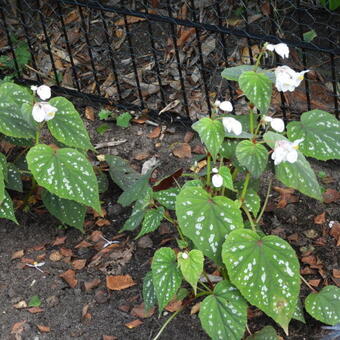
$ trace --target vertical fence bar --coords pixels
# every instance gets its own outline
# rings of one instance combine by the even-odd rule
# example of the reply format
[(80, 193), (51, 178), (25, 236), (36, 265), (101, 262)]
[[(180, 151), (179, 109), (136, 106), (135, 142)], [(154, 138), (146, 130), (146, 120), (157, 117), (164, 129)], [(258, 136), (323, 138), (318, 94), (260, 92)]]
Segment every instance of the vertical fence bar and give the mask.
[[(31, 41), (29, 33), (27, 27), (27, 25), (24, 13), (22, 8), (21, 1), (22, 0), (18, 0), (17, 3), (18, 9), (20, 13), (21, 23), (24, 30), (24, 34), (28, 45), (31, 56), (33, 68), (36, 70), (38, 70), (34, 54), (34, 52)], [(42, 81), (41, 77), (39, 73), (36, 73), (37, 81), (40, 83), (42, 83)]]
[[(225, 34), (221, 32), (220, 35), (220, 40), (222, 45), (223, 51), (223, 55), (225, 66), (227, 67), (229, 66), (228, 59), (226, 44), (225, 38)], [(218, 16), (218, 24), (221, 28), (223, 26), (221, 9), (220, 6), (219, 1), (221, 0), (217, 0), (214, 5), (215, 8)], [(227, 85), (229, 90), (230, 100), (233, 105), (234, 103), (233, 96), (234, 98), (233, 88), (230, 80), (227, 80)]]
[(110, 38), (108, 32), (108, 27), (102, 10), (99, 10), (100, 14), (101, 20), (103, 24), (105, 37), (107, 45), (109, 52), (109, 54), (111, 66), (112, 71), (114, 76), (117, 89), (118, 96), (120, 101), (122, 101), (122, 94), (121, 89), (119, 84), (119, 80), (113, 53), (110, 42)]
[[(147, 18), (149, 37), (150, 37), (151, 49), (152, 49), (153, 59), (155, 63), (155, 67), (157, 76), (158, 83), (160, 87), (160, 90), (162, 105), (164, 107), (166, 106), (166, 102), (164, 93), (163, 88), (162, 81), (160, 73), (160, 69), (158, 59), (156, 52), (156, 50), (154, 36), (151, 21), (148, 19)], [(146, 4), (145, 6), (144, 4), (145, 12), (148, 13), (148, 9)]]
[[(189, 110), (188, 102), (186, 94), (185, 85), (182, 71), (181, 67), (181, 63), (179, 53), (179, 49), (178, 49), (176, 33), (175, 29), (175, 25), (172, 23), (170, 24), (171, 30), (171, 36), (173, 41), (175, 53), (178, 69), (181, 87), (181, 90), (184, 103), (184, 106), (187, 117), (190, 117)], [(168, 16), (173, 19), (171, 7), (170, 0), (167, 0)]]
[(72, 71), (77, 90), (80, 92), (81, 90), (79, 80), (76, 69), (73, 57), (72, 52), (70, 45), (66, 28), (64, 20), (63, 15), (62, 9), (60, 5), (60, 0), (58, 0), (57, 3), (57, 9), (61, 24), (64, 37), (66, 45), (66, 47), (70, 60)]
[[(138, 71), (135, 59), (134, 52), (129, 28), (129, 24), (127, 19), (127, 15), (123, 15), (124, 20), (124, 24), (126, 32), (129, 50), (130, 55), (132, 63), (135, 76), (135, 79), (141, 108), (144, 109), (145, 105), (140, 84), (139, 76), (138, 75)], [(121, 0), (122, 7), (124, 7), (124, 0)]]
[(338, 100), (339, 98), (337, 86), (336, 71), (335, 62), (335, 58), (333, 54), (330, 54), (331, 65), (332, 77), (332, 83), (334, 99), (334, 106), (336, 118), (340, 119), (339, 118), (339, 105)]
[(81, 6), (78, 6), (78, 9), (80, 16), (81, 21), (82, 29), (84, 33), (85, 40), (86, 42), (91, 64), (93, 76), (95, 81), (95, 86), (97, 94), (100, 95), (100, 88), (96, 70), (93, 56), (92, 52), (92, 48), (90, 42), (89, 36), (88, 34), (84, 16), (83, 11)]
[[(207, 84), (207, 79), (205, 71), (203, 55), (202, 51), (201, 40), (200, 30), (197, 28), (195, 29), (196, 35), (197, 45), (198, 49), (200, 62), (201, 66), (201, 73), (205, 95), (206, 103), (207, 103), (209, 116), (212, 114), (210, 101), (209, 92)], [(197, 20), (196, 17), (194, 0), (191, 0), (191, 4), (192, 10), (193, 19), (196, 23)]]
[(6, 20), (5, 14), (1, 5), (0, 7), (0, 12), (3, 23), (4, 28), (9, 46), (12, 54), (15, 68), (17, 75), (18, 79), (20, 76), (20, 71), (16, 56), (15, 51), (10, 35), (8, 27)]
[(51, 62), (54, 75), (55, 79), (57, 85), (60, 86), (60, 83), (56, 67), (52, 51), (51, 47), (51, 43), (48, 35), (47, 30), (45, 19), (42, 13), (42, 10), (40, 4), (40, 0), (36, 0), (37, 2), (37, 9), (39, 13), (40, 20), (43, 30), (47, 47), (48, 52)]

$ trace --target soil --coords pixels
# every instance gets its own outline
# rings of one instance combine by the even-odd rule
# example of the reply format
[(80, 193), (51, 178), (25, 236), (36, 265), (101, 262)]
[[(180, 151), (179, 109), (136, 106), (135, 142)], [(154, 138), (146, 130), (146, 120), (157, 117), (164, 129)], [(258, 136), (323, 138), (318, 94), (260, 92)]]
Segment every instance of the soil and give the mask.
[[(136, 232), (118, 233), (131, 210), (115, 203), (121, 190), (111, 183), (109, 191), (102, 196), (107, 214), (108, 225), (99, 227), (93, 214), (88, 213), (85, 234), (73, 228), (66, 229), (58, 228), (59, 222), (38, 206), (29, 213), (17, 213), (19, 225), (1, 219), (0, 228), (0, 339), (104, 339), (104, 335), (114, 337), (109, 339), (153, 339), (171, 313), (164, 311), (159, 318), (157, 310), (151, 317), (145, 319), (131, 315), (131, 309), (142, 302), (142, 279), (150, 269), (150, 262), (155, 250), (164, 245), (176, 247), (176, 232), (164, 222), (159, 230), (150, 234), (139, 241), (135, 241)], [(307, 280), (320, 280), (319, 288), (326, 284), (338, 284), (332, 276), (332, 269), (339, 269), (339, 252), (334, 239), (329, 234), (329, 221), (340, 221), (339, 201), (328, 204), (317, 202), (297, 193), (294, 202), (281, 209), (277, 208), (278, 193), (273, 190), (267, 211), (264, 216), (262, 227), (265, 233), (278, 235), (288, 240), (297, 252), (298, 257), (314, 255), (320, 260), (317, 267), (303, 277)], [(151, 139), (146, 136), (156, 127), (146, 124), (133, 124), (125, 130), (109, 122), (111, 128), (103, 135), (98, 135), (95, 129), (103, 122), (84, 120), (94, 143), (116, 140), (127, 140), (118, 146), (98, 150), (104, 154), (115, 154), (127, 159), (139, 171), (143, 163), (152, 156), (156, 156), (161, 163), (156, 174), (158, 179), (182, 167), (187, 168), (194, 162), (195, 157), (179, 159), (172, 154), (172, 148), (182, 142), (187, 131), (180, 125), (170, 125), (162, 138)], [(283, 339), (320, 339), (326, 332), (319, 322), (306, 315), (306, 324), (296, 321), (291, 321), (290, 336), (285, 336), (282, 331), (272, 320), (252, 307), (249, 311), (249, 328), (252, 333), (266, 325), (273, 325)], [(201, 328), (197, 313), (190, 316), (190, 308), (186, 308), (165, 329), (159, 339), (210, 339)], [(323, 187), (339, 190), (339, 164), (332, 162), (312, 162), (316, 172), (325, 172), (329, 181)], [(106, 275), (131, 275), (136, 285), (119, 291), (111, 291), (106, 288)], [(93, 262), (94, 257), (102, 247), (102, 243), (94, 242), (93, 238), (99, 230), (108, 239), (115, 237), (120, 243), (114, 245), (106, 257), (99, 258), (98, 262)], [(73, 288), (59, 276), (73, 267), (73, 260), (85, 259), (85, 267), (75, 270), (77, 281)], [(18, 304), (36, 295), (40, 296), (41, 304), (39, 312), (33, 313), (27, 308), (18, 308)], [(46, 263), (38, 269), (25, 265), (28, 259)], [(323, 224), (314, 224), (314, 217), (326, 211), (326, 218)], [(84, 284), (95, 279), (101, 280), (95, 288), (86, 290)], [(201, 144), (195, 135), (189, 143), (193, 149)], [(311, 290), (302, 284), (301, 299), (305, 298)], [(127, 324), (138, 319), (143, 323), (130, 329)], [(76, 246), (85, 240), (91, 244), (86, 247)], [(147, 155), (146, 160), (136, 160), (141, 154)], [(59, 246), (54, 244), (56, 240), (64, 240)], [(13, 259), (13, 255), (22, 250), (22, 254)], [(265, 190), (268, 180), (265, 176), (263, 182)], [(65, 255), (59, 258), (54, 256), (60, 252)], [(301, 268), (306, 269), (308, 264), (302, 263)], [(41, 326), (49, 327), (44, 333)], [(13, 332), (15, 323), (18, 330)], [(274, 185), (283, 186), (275, 181)]]

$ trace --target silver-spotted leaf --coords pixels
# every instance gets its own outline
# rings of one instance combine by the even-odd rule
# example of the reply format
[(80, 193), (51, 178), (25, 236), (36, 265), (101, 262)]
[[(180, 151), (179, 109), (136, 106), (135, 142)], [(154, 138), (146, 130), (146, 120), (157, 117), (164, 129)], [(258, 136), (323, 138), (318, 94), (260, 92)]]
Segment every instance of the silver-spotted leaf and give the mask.
[[(253, 71), (255, 66), (251, 65), (240, 65), (238, 66), (225, 68), (220, 75), (227, 80), (238, 81), (241, 74), (246, 71)], [(267, 71), (260, 68), (258, 68), (257, 71), (258, 73), (264, 72), (273, 83), (275, 83), (275, 76), (274, 72)]]
[(259, 73), (252, 71), (246, 71), (241, 74), (239, 78), (239, 84), (240, 88), (244, 93), (249, 100), (259, 109), (262, 114), (266, 114), (268, 110), (270, 104), (272, 93), (272, 82), (269, 78), (265, 73)]
[(177, 263), (176, 258), (176, 254), (171, 248), (165, 247), (157, 250), (154, 255), (152, 262), (152, 271), (153, 283), (160, 311), (168, 304), (175, 295), (177, 291), (180, 287), (182, 280), (182, 275)]
[[(0, 157), (0, 205), (5, 198), (5, 174), (7, 171), (7, 164), (6, 159), (3, 159), (4, 155), (3, 157)], [(1, 153), (0, 156), (2, 155)]]
[(200, 307), (199, 317), (203, 328), (213, 340), (238, 340), (242, 339), (246, 327), (247, 317), (247, 304), (236, 288), (227, 281), (224, 280), (220, 282), (215, 286), (213, 294), (210, 295), (201, 302)]
[(144, 217), (142, 224), (142, 228), (136, 238), (139, 238), (146, 234), (156, 230), (159, 226), (164, 217), (164, 213), (165, 211), (163, 207), (158, 207), (154, 209), (148, 209), (145, 214)]
[(258, 178), (262, 174), (266, 167), (268, 160), (268, 152), (266, 148), (261, 144), (252, 142), (248, 140), (244, 140), (239, 143), (236, 148), (236, 156), (239, 162), (242, 166), (246, 167), (248, 171), (252, 174), (253, 177)]
[(247, 337), (246, 340), (278, 340), (280, 339), (277, 334), (275, 329), (271, 326), (265, 326), (264, 328), (250, 336)]
[(149, 271), (145, 276), (143, 280), (143, 288), (142, 292), (145, 309), (147, 311), (151, 309), (156, 303), (157, 302), (157, 298), (155, 292), (153, 282), (152, 271)]
[(289, 323), (295, 310), (300, 289), (299, 264), (298, 260), (294, 251), (287, 242), (276, 236), (267, 236), (261, 237), (252, 230), (242, 229), (233, 231), (229, 234), (223, 246), (222, 255), (223, 261), (226, 265), (231, 282), (238, 288), (243, 296), (252, 304), (259, 308), (283, 327), (286, 333), (287, 333)]
[(11, 163), (8, 163), (8, 175), (7, 179), (6, 188), (20, 192), (23, 192), (23, 185), (21, 177), (21, 174), (18, 168), (15, 164)]
[(52, 135), (59, 141), (66, 145), (84, 150), (93, 149), (87, 131), (81, 118), (74, 106), (70, 101), (63, 97), (54, 97), (48, 102), (53, 106), (57, 108), (57, 111), (54, 118), (48, 121), (48, 127)]
[(201, 139), (214, 159), (216, 159), (217, 154), (219, 151), (225, 135), (224, 128), (220, 120), (215, 120), (206, 117), (201, 119), (197, 122), (192, 125), (193, 130), (197, 131)]
[(197, 283), (203, 271), (204, 259), (203, 253), (200, 250), (194, 249), (189, 252), (190, 253), (184, 252), (180, 252), (178, 255), (178, 262), (182, 273), (185, 280), (193, 287), (195, 294), (197, 289)]
[(64, 148), (56, 150), (49, 146), (43, 144), (39, 144), (30, 149), (26, 157), (29, 169), (32, 173), (35, 179), (39, 185), (45, 188), (50, 192), (62, 198), (75, 201), (86, 206), (90, 206), (98, 212), (101, 212), (99, 199), (97, 179), (90, 163), (82, 153), (74, 149), (68, 148)]
[(179, 192), (179, 188), (169, 188), (169, 189), (158, 191), (153, 194), (155, 199), (162, 205), (167, 209), (171, 210), (175, 210), (175, 206), (176, 198)]
[(4, 198), (2, 202), (0, 204), (0, 218), (4, 218), (12, 221), (18, 224), (17, 220), (14, 213), (13, 204), (11, 199), (6, 190), (4, 193)]
[(234, 190), (233, 181), (231, 173), (229, 168), (225, 166), (221, 166), (219, 169), (219, 174), (222, 176), (223, 180), (223, 186), (228, 189), (233, 190)]
[(87, 210), (86, 206), (82, 205), (77, 202), (59, 197), (51, 193), (46, 190), (43, 190), (41, 196), (43, 202), (45, 206), (51, 214), (57, 218), (63, 223), (76, 228), (83, 232), (84, 230), (83, 228), (86, 210)]
[(306, 156), (312, 157), (324, 161), (332, 159), (340, 159), (340, 122), (334, 115), (321, 110), (316, 109), (311, 111), (303, 113), (301, 116), (300, 121), (290, 122), (287, 126), (287, 131), (289, 139), (292, 141), (303, 138), (303, 142), (299, 146), (300, 151)]
[(256, 217), (260, 209), (261, 205), (261, 200), (259, 196), (254, 189), (250, 188), (248, 188), (244, 199), (244, 204), (248, 210), (252, 212), (255, 217)]
[[(281, 182), (287, 186), (298, 190), (304, 194), (313, 198), (320, 200), (322, 200), (322, 196), (320, 186), (318, 182), (317, 178), (314, 172), (309, 163), (301, 152), (298, 149), (298, 158), (295, 163), (283, 162), (275, 166), (275, 170), (276, 176)], [(264, 134), (264, 140), (270, 147), (274, 149), (276, 141), (287, 140), (284, 136), (272, 132), (268, 132)]]
[(316, 319), (324, 323), (332, 326), (340, 323), (340, 288), (335, 286), (330, 285), (323, 288), (320, 292), (316, 293), (312, 293), (308, 295), (305, 301), (305, 307), (307, 312)]
[(194, 242), (196, 248), (202, 251), (204, 255), (218, 263), (221, 263), (221, 249), (226, 236), (233, 230), (239, 228), (243, 228), (243, 221), (240, 209), (238, 203), (231, 200), (223, 196), (217, 196), (213, 197), (201, 187), (183, 187), (180, 193), (177, 197), (176, 204), (176, 213), (180, 229), (184, 235)]

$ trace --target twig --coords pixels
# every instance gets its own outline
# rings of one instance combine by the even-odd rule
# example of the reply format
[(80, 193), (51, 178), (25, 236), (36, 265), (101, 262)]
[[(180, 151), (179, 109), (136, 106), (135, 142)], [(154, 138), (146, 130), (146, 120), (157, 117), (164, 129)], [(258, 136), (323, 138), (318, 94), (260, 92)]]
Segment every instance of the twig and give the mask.
[(101, 148), (117, 146), (122, 144), (128, 141), (125, 139), (126, 140), (111, 141), (99, 143), (95, 145), (95, 149), (99, 149)]

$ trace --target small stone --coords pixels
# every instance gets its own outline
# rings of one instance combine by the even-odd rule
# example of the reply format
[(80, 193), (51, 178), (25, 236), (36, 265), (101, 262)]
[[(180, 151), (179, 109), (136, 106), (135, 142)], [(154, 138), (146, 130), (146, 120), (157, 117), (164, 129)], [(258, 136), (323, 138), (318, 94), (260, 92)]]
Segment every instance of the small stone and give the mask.
[(96, 302), (100, 304), (103, 304), (107, 302), (109, 298), (108, 294), (105, 290), (101, 289), (97, 289), (95, 293), (95, 297), (94, 297)]
[(49, 296), (46, 300), (47, 305), (50, 307), (51, 307), (55, 306), (59, 304), (59, 298), (56, 296)]
[(108, 208), (108, 215), (119, 215), (122, 211), (123, 208), (122, 207), (120, 204), (116, 203), (117, 204), (110, 205)]
[(319, 236), (317, 231), (313, 229), (309, 229), (303, 232), (306, 237), (310, 239), (314, 239), (318, 237)]
[(138, 241), (137, 243), (138, 247), (145, 249), (147, 248), (151, 248), (153, 247), (153, 243), (151, 239), (148, 235), (141, 237)]

